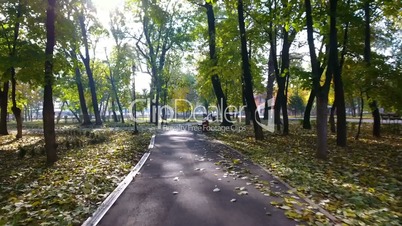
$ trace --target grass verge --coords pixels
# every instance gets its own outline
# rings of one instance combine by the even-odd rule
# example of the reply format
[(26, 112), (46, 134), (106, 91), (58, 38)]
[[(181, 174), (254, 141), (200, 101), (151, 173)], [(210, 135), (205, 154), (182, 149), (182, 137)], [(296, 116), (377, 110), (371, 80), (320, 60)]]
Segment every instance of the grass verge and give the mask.
[(291, 134), (287, 136), (276, 134), (265, 134), (265, 141), (255, 141), (252, 128), (248, 126), (244, 132), (209, 132), (209, 136), (219, 139), (249, 157), (289, 183), (289, 184), (340, 219), (347, 225), (400, 225), (402, 217), (402, 135), (395, 134), (395, 130), (392, 126), (384, 127), (382, 139), (375, 139), (371, 137), (371, 124), (364, 124), (361, 139), (357, 141), (352, 138), (357, 127), (353, 124), (349, 125), (348, 147), (344, 148), (336, 147), (336, 135), (330, 135), (328, 143), (330, 153), (328, 161), (322, 161), (315, 158), (315, 152), (316, 136), (314, 131), (303, 130), (298, 123), (292, 123), (290, 128)]
[(112, 131), (108, 130), (84, 131), (74, 129), (70, 130), (59, 131), (57, 135), (59, 156), (60, 160), (50, 167), (45, 166), (45, 157), (43, 153), (43, 139), (41, 135), (30, 134), (25, 136), (20, 140), (16, 141), (12, 135), (0, 137), (0, 225), (80, 225), (114, 189), (135, 164), (139, 161), (149, 142), (151, 134), (146, 132), (138, 135), (133, 135), (127, 131)]

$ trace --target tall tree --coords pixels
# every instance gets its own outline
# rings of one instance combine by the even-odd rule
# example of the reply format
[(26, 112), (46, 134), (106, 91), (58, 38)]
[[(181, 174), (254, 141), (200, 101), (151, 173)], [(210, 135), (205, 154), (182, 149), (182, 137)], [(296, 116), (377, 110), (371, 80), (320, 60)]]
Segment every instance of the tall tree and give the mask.
[(346, 146), (347, 139), (346, 138), (346, 117), (345, 104), (343, 84), (342, 80), (340, 67), (338, 57), (338, 51), (337, 30), (336, 26), (337, 8), (337, 0), (330, 0), (330, 35), (329, 40), (330, 52), (329, 59), (328, 63), (329, 65), (327, 70), (331, 69), (330, 73), (332, 73), (334, 82), (335, 90), (335, 98), (337, 118), (337, 145), (342, 147)]
[(159, 110), (159, 105), (161, 94), (164, 68), (167, 55), (173, 46), (178, 46), (179, 48), (186, 45), (187, 41), (187, 19), (185, 15), (179, 12), (180, 4), (171, 0), (158, 4), (155, 2), (147, 0), (140, 0), (140, 22), (142, 26), (142, 30), (140, 35), (133, 35), (133, 37), (136, 41), (137, 50), (147, 66), (147, 71), (151, 76), (151, 84), (150, 95), (152, 99), (150, 112), (151, 118), (151, 122), (158, 124), (159, 120), (159, 114), (157, 114)]
[(246, 34), (244, 17), (243, 0), (238, 0), (238, 15), (240, 35), (241, 45), (242, 60), (243, 72), (243, 77), (245, 88), (245, 97), (249, 110), (251, 113), (251, 118), (253, 122), (254, 131), (256, 140), (263, 140), (264, 138), (263, 131), (262, 131), (260, 119), (256, 104), (254, 99), (253, 86), (252, 76), (250, 66), (248, 53), (247, 48), (247, 38)]
[[(105, 50), (106, 59), (109, 69), (109, 79), (111, 84), (113, 95), (113, 100), (115, 100), (117, 104), (120, 114), (121, 118), (121, 122), (124, 123), (124, 117), (122, 107), (117, 90), (117, 88), (115, 82), (115, 76), (112, 69), (109, 59), (108, 54), (107, 56), (106, 48)], [(114, 103), (113, 101), (112, 103)]]
[(89, 115), (85, 97), (84, 90), (82, 82), (82, 76), (81, 71), (75, 49), (74, 48), (71, 52), (70, 50), (70, 55), (72, 59), (74, 68), (75, 78), (76, 83), (79, 96), (80, 107), (83, 118), (82, 126), (83, 125), (90, 125), (91, 121)]
[(53, 57), (54, 47), (56, 42), (55, 37), (55, 30), (56, 8), (56, 0), (48, 0), (46, 23), (46, 47), (45, 51), (46, 57), (45, 66), (44, 89), (43, 112), (43, 123), (45, 142), (45, 149), (47, 156), (47, 161), (50, 165), (58, 160), (56, 149), (57, 149), (55, 129), (54, 115), (53, 94), (52, 85), (54, 80), (53, 71)]
[[(371, 63), (371, 55), (370, 40), (371, 36), (370, 21), (371, 16), (370, 15), (370, 6), (371, 0), (365, 0), (364, 3), (365, 26), (365, 33), (364, 31), (365, 37), (364, 58), (365, 63), (366, 61), (367, 68), (369, 68)], [(380, 137), (381, 121), (379, 110), (377, 105), (377, 101), (371, 98), (367, 95), (368, 97), (368, 104), (372, 112), (373, 120), (374, 118), (373, 129), (373, 136), (378, 137)]]
[(88, 81), (91, 93), (92, 102), (95, 118), (95, 124), (98, 125), (102, 125), (102, 120), (101, 120), (97, 97), (95, 84), (91, 67), (90, 63), (91, 63), (89, 51), (88, 37), (88, 33), (87, 28), (85, 22), (85, 15), (83, 9), (78, 16), (79, 23), (81, 31), (82, 37), (83, 42), (85, 50), (85, 56), (81, 54), (80, 55), (85, 67), (87, 76), (88, 76)]
[(270, 51), (268, 63), (268, 74), (266, 90), (267, 94), (266, 93), (267, 97), (265, 102), (264, 113), (264, 120), (268, 120), (269, 118), (269, 111), (272, 106), (268, 106), (268, 100), (272, 99), (273, 97), (273, 90), (274, 86), (275, 76), (273, 61), (273, 57), (275, 57), (273, 52), (273, 48), (270, 48)]
[[(212, 62), (212, 67), (217, 66), (218, 62), (218, 56), (216, 50), (216, 37), (215, 16), (212, 1), (208, 1), (203, 5), (206, 9), (208, 24), (208, 33), (209, 53), (210, 59)], [(213, 87), (220, 111), (222, 121), (221, 125), (226, 126), (231, 125), (230, 118), (229, 114), (227, 114), (227, 99), (222, 89), (221, 82), (218, 74), (214, 73), (211, 77)]]
[[(12, 111), (16, 120), (17, 128), (17, 133), (16, 138), (18, 139), (22, 137), (22, 124), (21, 109), (17, 106), (16, 95), (16, 87), (17, 83), (16, 78), (16, 70), (14, 64), (12, 64), (10, 69), (11, 73), (11, 85)], [(17, 44), (19, 36), (20, 28), (20, 24), (22, 16), (22, 10), (23, 6), (21, 2), (19, 0), (17, 7), (17, 12), (16, 21), (14, 27), (14, 32), (13, 37), (12, 44), (8, 43), (9, 49), (9, 54), (12, 59), (10, 61), (14, 63), (17, 53)]]
[[(315, 89), (317, 101), (317, 157), (322, 159), (326, 159), (328, 154), (327, 139), (327, 118), (328, 114), (327, 109), (328, 99), (328, 95), (331, 79), (332, 77), (330, 71), (332, 70), (327, 70), (324, 80), (324, 84), (322, 85), (320, 84), (321, 74), (319, 62), (316, 55), (315, 50), (314, 38), (313, 33), (313, 26), (312, 9), (310, 0), (305, 0), (306, 13), (307, 33), (312, 71), (313, 89)], [(330, 4), (333, 5), (332, 1)]]

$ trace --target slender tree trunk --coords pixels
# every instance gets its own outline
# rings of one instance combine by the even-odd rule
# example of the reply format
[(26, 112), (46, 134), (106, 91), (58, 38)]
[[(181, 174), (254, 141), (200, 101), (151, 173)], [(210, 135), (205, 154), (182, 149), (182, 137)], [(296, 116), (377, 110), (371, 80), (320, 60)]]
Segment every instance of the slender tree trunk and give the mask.
[[(364, 55), (364, 59), (367, 65), (367, 67), (370, 67), (371, 61), (371, 57), (370, 38), (371, 34), (370, 21), (370, 6), (371, 0), (365, 0), (364, 6), (365, 16), (365, 44)], [(380, 137), (381, 132), (381, 120), (379, 110), (377, 105), (377, 101), (368, 97), (368, 102), (370, 109), (371, 109), (374, 122), (373, 125), (373, 136), (376, 137)]]
[[(153, 85), (151, 85), (150, 94), (150, 121), (148, 122), (153, 123), (154, 123), (154, 114), (155, 116), (154, 107), (154, 91), (155, 87), (154, 89)], [(153, 83), (154, 85), (154, 82)]]
[(12, 103), (13, 105), (11, 109), (13, 113), (16, 120), (17, 128), (17, 132), (16, 139), (18, 139), (22, 138), (22, 124), (21, 109), (17, 107), (16, 98), (16, 87), (15, 70), (13, 66), (11, 69), (11, 86), (12, 90), (11, 93)]
[(118, 122), (119, 121), (115, 110), (115, 102), (113, 98), (112, 99), (111, 103), (112, 105), (112, 110), (113, 118), (114, 122)]
[(69, 109), (70, 111), (77, 120), (79, 124), (80, 122), (81, 124), (81, 119), (80, 118), (76, 112), (70, 108)]
[(306, 129), (311, 129), (311, 123), (310, 118), (312, 107), (313, 106), (316, 95), (316, 93), (314, 89), (313, 88), (310, 92), (309, 98), (305, 109), (303, 123), (303, 128)]
[(79, 21), (82, 35), (85, 49), (85, 57), (81, 55), (82, 60), (86, 69), (86, 72), (88, 77), (88, 81), (91, 93), (92, 101), (93, 108), (95, 117), (95, 124), (98, 125), (102, 125), (102, 121), (100, 115), (100, 113), (98, 107), (98, 103), (95, 84), (93, 77), (92, 68), (91, 70), (90, 64), (89, 47), (88, 42), (87, 31), (85, 25), (85, 20), (84, 15), (82, 12), (79, 16)]
[(330, 57), (328, 62), (331, 66), (333, 78), (334, 82), (335, 92), (335, 98), (337, 118), (336, 122), (337, 126), (336, 133), (337, 131), (337, 146), (345, 147), (347, 142), (346, 117), (345, 102), (343, 85), (338, 57), (338, 51), (337, 30), (336, 26), (337, 8), (337, 0), (330, 0)]
[(242, 88), (242, 97), (243, 105), (246, 107), (244, 108), (245, 114), (245, 125), (250, 125), (251, 123), (251, 114), (248, 107), (247, 106), (246, 96), (245, 91), (245, 86), (243, 81)]
[(351, 114), (352, 112), (352, 117), (356, 117), (356, 110), (354, 98), (351, 98), (351, 105), (352, 111)]
[(9, 85), (9, 81), (7, 81), (3, 83), (3, 87), (1, 92), (0, 93), (0, 103), (1, 107), (0, 121), (0, 134), (3, 135), (8, 135), (7, 123), (8, 107), (8, 97)]
[[(321, 159), (326, 159), (328, 154), (327, 139), (327, 118), (328, 114), (327, 109), (328, 99), (328, 95), (331, 78), (331, 69), (327, 69), (326, 77), (323, 85), (321, 87), (320, 82), (321, 75), (320, 70), (320, 65), (315, 52), (315, 47), (314, 43), (313, 30), (312, 9), (310, 0), (305, 0), (306, 13), (307, 29), (307, 35), (312, 68), (312, 75), (313, 87), (315, 90), (317, 98), (317, 151), (316, 156)], [(327, 66), (331, 67), (331, 63)]]
[[(229, 114), (227, 114), (227, 100), (222, 89), (221, 82), (218, 75), (214, 73), (211, 77), (213, 87), (217, 100), (222, 121), (221, 125), (228, 126), (232, 125)], [(213, 66), (216, 66), (218, 64), (218, 60), (216, 50), (216, 38), (215, 17), (213, 7), (211, 3), (205, 3), (205, 7), (207, 10), (208, 27), (209, 41), (210, 58), (213, 62)]]
[[(289, 71), (290, 61), (289, 52), (291, 43), (293, 38), (289, 37), (289, 33), (284, 27), (283, 30), (283, 37), (282, 58), (281, 71), (281, 75), (277, 74), (278, 92), (277, 96), (278, 100), (279, 106), (275, 106), (275, 108), (281, 108), (282, 112), (284, 129), (283, 128), (283, 133), (284, 135), (288, 135), (289, 131), (288, 123), (287, 100), (287, 90), (286, 85), (289, 78)], [(287, 6), (286, 1), (284, 5), (285, 9)]]
[(330, 113), (329, 120), (331, 133), (336, 133), (335, 119), (334, 116), (335, 111), (336, 107), (336, 103), (335, 100), (331, 108)]
[[(168, 81), (165, 81), (165, 86), (164, 90), (163, 94), (164, 92), (163, 101), (163, 105), (166, 106), (167, 104), (168, 87)], [(163, 108), (162, 115), (162, 117), (165, 121), (167, 118), (166, 108)]]
[(45, 79), (43, 109), (43, 125), (45, 141), (45, 149), (47, 156), (47, 163), (52, 164), (58, 160), (56, 149), (57, 151), (56, 136), (55, 131), (54, 114), (53, 95), (52, 84), (54, 79), (53, 74), (53, 54), (55, 43), (55, 21), (56, 17), (55, 12), (56, 4), (56, 0), (48, 0), (47, 14), (46, 25), (46, 36), (47, 38), (45, 54), (46, 54), (45, 69)]
[(83, 117), (83, 121), (82, 125), (90, 125), (91, 123), (85, 98), (84, 90), (82, 82), (82, 76), (81, 71), (78, 65), (78, 59), (75, 50), (70, 51), (70, 53), (72, 57), (74, 62), (75, 72), (75, 78), (77, 86), (79, 96), (80, 106)]
[(63, 109), (66, 102), (63, 102), (61, 107), (60, 110), (59, 114), (57, 116), (56, 120), (56, 124), (58, 124), (60, 120), (62, 112), (63, 112)]
[(107, 110), (110, 97), (110, 95), (108, 95), (106, 101), (103, 112), (103, 117), (105, 117)]
[(81, 119), (80, 118), (74, 110), (70, 108), (69, 104), (67, 103), (69, 102), (64, 102), (67, 106), (71, 113), (73, 114), (76, 119), (77, 119), (78, 123), (81, 123)]
[(251, 113), (248, 107), (247, 106), (246, 94), (244, 93), (246, 93), (245, 89), (246, 89), (245, 85), (244, 78), (245, 77), (241, 76), (242, 86), (242, 102), (244, 107), (245, 105), (244, 109), (245, 115), (245, 125), (250, 125), (251, 123)]
[[(15, 79), (16, 74), (14, 66), (12, 66), (11, 69), (11, 85), (12, 89), (11, 93), (12, 103), (13, 105), (11, 109), (13, 113), (16, 120), (17, 128), (17, 132), (16, 139), (18, 139), (22, 138), (22, 122), (21, 109), (17, 107), (16, 98), (16, 77)], [(16, 55), (17, 39), (18, 41), (20, 26), (20, 22), (22, 15), (22, 7), (21, 2), (19, 2), (17, 10), (17, 14), (16, 23), (14, 27), (14, 37), (13, 39), (12, 50), (10, 50), (10, 57), (15, 57)]]
[[(276, 30), (273, 25), (273, 21), (272, 23), (271, 21), (269, 26), (270, 28), (269, 36), (270, 48), (271, 48), (270, 52), (270, 56), (273, 62), (272, 64), (273, 66), (274, 77), (276, 78), (278, 84), (278, 92), (275, 99), (274, 112), (274, 122), (277, 127), (277, 131), (281, 131), (281, 124), (280, 115), (282, 99), (284, 91), (284, 85), (285, 81), (283, 81), (283, 79), (280, 75), (279, 70), (278, 63), (276, 55), (277, 52), (276, 47)], [(282, 92), (279, 91), (280, 89)]]
[(268, 100), (272, 99), (273, 97), (273, 88), (274, 84), (275, 76), (273, 61), (273, 57), (275, 57), (272, 48), (270, 48), (270, 54), (268, 64), (268, 70), (267, 89), (267, 97), (265, 102), (264, 115), (264, 120), (268, 120), (269, 118), (269, 111), (272, 106), (268, 106)]
[(360, 95), (360, 102), (361, 102), (360, 104), (361, 106), (359, 114), (360, 113), (358, 128), (355, 138), (357, 140), (358, 140), (360, 135), (361, 127), (363, 116), (364, 103), (363, 94), (361, 90)]
[(124, 123), (124, 116), (122, 108), (119, 97), (118, 98), (118, 94), (116, 86), (114, 80), (114, 78), (111, 74), (110, 81), (111, 79), (112, 89), (113, 89), (116, 100), (121, 118), (122, 123)]
[(121, 118), (122, 123), (124, 123), (124, 117), (122, 108), (118, 94), (117, 89), (115, 84), (114, 75), (114, 74), (111, 67), (108, 56), (107, 55), (106, 50), (105, 48), (105, 52), (107, 63), (108, 63), (109, 71), (109, 78), (111, 83), (112, 89), (114, 96), (114, 100), (115, 98), (118, 107)]
[(159, 84), (159, 78), (157, 82), (156, 86), (157, 84), (155, 103), (155, 115), (156, 113), (155, 120), (155, 124), (158, 125), (159, 121), (160, 114), (159, 109), (160, 109), (159, 106), (160, 91)]
[(253, 90), (252, 78), (250, 65), (249, 60), (247, 53), (248, 53), (247, 48), (247, 39), (246, 35), (244, 18), (243, 11), (243, 0), (238, 0), (238, 15), (240, 35), (241, 45), (242, 62), (243, 70), (243, 77), (245, 85), (245, 92), (247, 104), (251, 113), (251, 118), (253, 122), (254, 131), (256, 140), (263, 140), (264, 138), (259, 115), (256, 104), (254, 99)]

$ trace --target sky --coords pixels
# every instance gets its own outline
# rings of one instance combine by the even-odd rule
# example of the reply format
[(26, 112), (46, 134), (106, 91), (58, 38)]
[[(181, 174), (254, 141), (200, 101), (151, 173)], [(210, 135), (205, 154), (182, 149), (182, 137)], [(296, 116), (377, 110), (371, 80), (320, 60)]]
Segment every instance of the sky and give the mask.
[[(99, 21), (101, 22), (106, 29), (109, 29), (109, 23), (110, 19), (109, 18), (110, 12), (117, 8), (120, 8), (124, 6), (124, 0), (92, 0), (92, 1), (96, 8)], [(135, 76), (136, 92), (142, 92), (142, 89), (146, 89), (149, 90), (151, 79), (150, 75), (140, 72), (136, 72)], [(110, 38), (104, 38), (99, 41), (97, 48), (96, 57), (102, 59), (106, 59), (104, 50), (106, 46), (107, 51), (111, 51), (111, 50), (114, 45), (114, 41)]]

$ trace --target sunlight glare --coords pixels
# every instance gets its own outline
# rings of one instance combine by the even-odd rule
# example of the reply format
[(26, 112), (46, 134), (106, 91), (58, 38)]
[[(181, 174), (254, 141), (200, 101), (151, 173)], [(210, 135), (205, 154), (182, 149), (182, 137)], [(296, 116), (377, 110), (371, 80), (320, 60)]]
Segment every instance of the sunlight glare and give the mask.
[(93, 3), (98, 10), (107, 11), (111, 10), (119, 6), (123, 5), (124, 1), (125, 0), (93, 0)]

